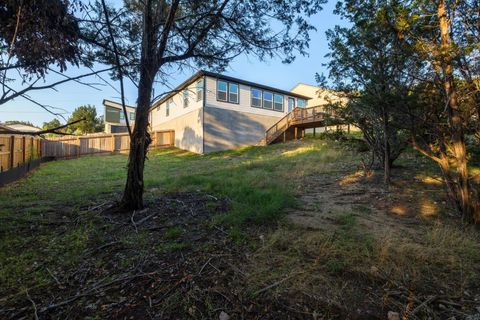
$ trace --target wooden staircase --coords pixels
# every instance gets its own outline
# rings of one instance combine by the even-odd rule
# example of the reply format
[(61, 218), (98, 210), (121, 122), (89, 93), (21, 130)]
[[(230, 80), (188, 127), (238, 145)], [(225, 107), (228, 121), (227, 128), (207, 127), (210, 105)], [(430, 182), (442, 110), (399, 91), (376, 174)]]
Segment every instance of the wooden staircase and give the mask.
[(304, 108), (296, 108), (286, 115), (266, 131), (266, 133), (264, 141), (266, 145), (281, 141), (285, 142), (287, 140), (297, 139), (299, 130), (303, 137), (306, 128), (315, 128), (343, 124), (344, 122), (340, 119), (327, 113), (323, 112), (323, 106), (316, 106), (318, 107)]

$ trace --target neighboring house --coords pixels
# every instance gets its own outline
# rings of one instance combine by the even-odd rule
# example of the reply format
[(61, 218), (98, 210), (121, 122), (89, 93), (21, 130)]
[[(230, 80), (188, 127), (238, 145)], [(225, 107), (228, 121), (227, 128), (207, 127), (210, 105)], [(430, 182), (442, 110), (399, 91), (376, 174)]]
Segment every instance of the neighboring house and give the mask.
[[(107, 100), (103, 100), (103, 105), (105, 106), (104, 121), (105, 125), (104, 132), (109, 133), (124, 133), (129, 131), (126, 124), (125, 116), (123, 111), (122, 104)], [(135, 122), (136, 108), (131, 106), (126, 106), (130, 126), (133, 128), (134, 122)]]
[(31, 132), (36, 132), (41, 131), (41, 129), (37, 127), (32, 126), (23, 124), (10, 124), (0, 123), (0, 131), (3, 131), (2, 128), (5, 130), (12, 130), (22, 132), (26, 132), (24, 133)]
[[(336, 92), (315, 86), (302, 83), (299, 83), (290, 91), (295, 93), (310, 97), (309, 103), (309, 107), (325, 106), (331, 103), (337, 103), (339, 102), (343, 104), (347, 102), (347, 99), (338, 95)], [(329, 111), (324, 109), (324, 113)]]
[(287, 91), (215, 73), (204, 71), (200, 71), (181, 84), (170, 94), (153, 104), (150, 111), (150, 125), (152, 130), (175, 130), (175, 146), (179, 148), (202, 154), (244, 146), (258, 144), (265, 136), (265, 131), (296, 107), (305, 108), (310, 97), (305, 95)]
[(0, 123), (0, 134), (3, 132), (10, 130), (11, 130), (6, 124), (2, 123)]

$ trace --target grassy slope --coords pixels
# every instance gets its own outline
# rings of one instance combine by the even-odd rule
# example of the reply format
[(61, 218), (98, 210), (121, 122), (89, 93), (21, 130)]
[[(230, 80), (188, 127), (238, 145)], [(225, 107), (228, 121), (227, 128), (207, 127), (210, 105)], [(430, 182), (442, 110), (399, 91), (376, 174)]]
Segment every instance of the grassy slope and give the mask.
[[(370, 214), (368, 210), (359, 206), (357, 210), (339, 213), (328, 232), (299, 228), (288, 223), (269, 234), (249, 267), (252, 281), (249, 288), (252, 292), (289, 274), (302, 274), (296, 279), (284, 283), (288, 290), (324, 291), (328, 299), (342, 303), (340, 288), (346, 288), (356, 294), (350, 281), (358, 277), (376, 283), (390, 277), (391, 281), (401, 282), (413, 274), (433, 284), (439, 280), (453, 284), (457, 275), (462, 276), (454, 292), (461, 292), (477, 280), (475, 276), (480, 260), (477, 234), (470, 232), (462, 232), (458, 227), (426, 220), (418, 220), (415, 224), (426, 228), (425, 234), (413, 237), (386, 238), (377, 237), (373, 231), (359, 222), (359, 217)], [(124, 181), (126, 156), (108, 156), (47, 163), (29, 177), (0, 191), (0, 292), (16, 292), (26, 288), (45, 285), (53, 280), (49, 271), (73, 267), (80, 263), (78, 253), (87, 249), (88, 242), (98, 236), (99, 218), (87, 212), (87, 209), (120, 197)], [(253, 147), (202, 156), (172, 149), (154, 152), (146, 165), (146, 200), (149, 201), (162, 193), (199, 190), (216, 196), (220, 195), (230, 198), (232, 205), (230, 213), (215, 219), (231, 228), (231, 235), (236, 236), (244, 223), (269, 224), (286, 214), (286, 208), (295, 208), (304, 205), (296, 199), (308, 191), (304, 183), (310, 177), (340, 171), (356, 171), (358, 156), (338, 144), (320, 140), (309, 140), (304, 142), (275, 145), (267, 148)], [(401, 161), (402, 166), (414, 162), (412, 168), (430, 174), (434, 169), (425, 161), (410, 156)], [(377, 277), (379, 271), (389, 273)]]
[[(95, 237), (97, 220), (84, 212), (89, 208), (120, 198), (125, 176), (126, 156), (85, 157), (80, 159), (47, 163), (27, 178), (0, 190), (0, 232), (2, 239), (0, 243), (0, 288), (5, 289), (20, 282), (22, 287), (45, 283), (52, 279), (45, 268), (36, 268), (38, 264), (52, 264), (51, 268), (71, 266), (79, 262), (77, 253), (85, 249), (87, 240)], [(273, 221), (284, 213), (282, 209), (295, 205), (296, 182), (307, 171), (327, 170), (344, 154), (339, 150), (328, 148), (326, 142), (317, 142), (299, 147), (292, 145), (285, 146), (279, 145), (268, 148), (255, 147), (203, 156), (176, 150), (155, 151), (147, 162), (145, 173), (147, 201), (164, 192), (200, 190), (211, 194), (227, 196), (232, 202), (232, 208), (229, 214), (222, 217), (221, 221), (233, 227), (232, 234), (236, 233), (239, 226), (245, 221), (260, 222)], [(72, 224), (79, 215), (88, 221), (72, 228)], [(62, 222), (69, 225), (62, 233)]]

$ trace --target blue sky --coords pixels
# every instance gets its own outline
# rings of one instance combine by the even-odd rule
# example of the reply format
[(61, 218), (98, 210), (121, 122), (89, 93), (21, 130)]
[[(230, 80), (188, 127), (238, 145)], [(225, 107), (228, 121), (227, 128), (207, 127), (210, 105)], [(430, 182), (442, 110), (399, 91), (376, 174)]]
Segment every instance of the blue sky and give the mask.
[[(312, 17), (312, 23), (317, 27), (317, 32), (312, 33), (309, 52), (309, 56), (305, 57), (299, 56), (292, 64), (282, 64), (279, 59), (270, 60), (266, 62), (260, 62), (253, 57), (239, 56), (231, 63), (225, 74), (235, 77), (260, 83), (286, 90), (290, 90), (299, 82), (311, 84), (315, 84), (315, 72), (327, 73), (322, 64), (328, 60), (324, 57), (328, 52), (328, 48), (325, 35), (325, 31), (339, 24), (346, 24), (332, 13), (336, 2), (331, 0), (324, 7), (323, 11)], [(100, 91), (72, 82), (60, 86), (55, 90), (44, 90), (29, 94), (35, 100), (48, 105), (66, 110), (65, 119), (77, 106), (89, 104), (95, 106), (99, 115), (103, 114), (102, 99), (119, 100), (119, 94), (111, 87), (103, 86)], [(43, 122), (52, 120), (54, 116), (28, 101), (20, 98), (0, 106), (0, 122), (11, 120), (20, 120), (29, 121), (36, 125), (41, 126)], [(126, 86), (126, 96), (128, 104), (135, 105), (136, 97), (136, 87), (129, 82)], [(170, 81), (172, 85), (178, 85), (193, 73), (189, 73), (175, 75)], [(70, 75), (85, 73), (85, 70), (71, 69), (66, 73)], [(169, 89), (158, 86), (154, 89), (157, 95)], [(46, 82), (55, 81), (58, 77), (47, 76)], [(118, 87), (118, 83), (111, 82), (113, 86)], [(92, 78), (91, 81), (99, 82)], [(60, 122), (64, 121), (59, 117)]]

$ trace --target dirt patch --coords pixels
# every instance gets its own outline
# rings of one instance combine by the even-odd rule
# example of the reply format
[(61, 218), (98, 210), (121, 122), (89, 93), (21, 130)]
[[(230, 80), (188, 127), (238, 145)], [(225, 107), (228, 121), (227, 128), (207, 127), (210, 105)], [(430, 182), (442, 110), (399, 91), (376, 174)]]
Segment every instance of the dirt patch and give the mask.
[[(442, 184), (432, 178), (418, 178), (412, 170), (402, 169), (396, 169), (392, 177), (394, 182), (387, 191), (383, 186), (381, 173), (374, 173), (366, 177), (363, 171), (357, 171), (356, 167), (352, 166), (339, 171), (312, 175), (305, 178), (300, 198), (301, 206), (289, 212), (289, 219), (296, 225), (311, 229), (328, 230), (337, 220), (339, 215), (352, 214), (356, 216), (364, 226), (373, 232), (379, 232), (381, 236), (387, 233), (402, 236), (406, 233), (412, 236), (423, 233), (422, 225), (426, 222), (433, 222), (448, 209)], [(419, 225), (418, 220), (423, 221)], [(417, 228), (412, 228), (413, 224)]]
[[(476, 314), (480, 305), (480, 289), (476, 275), (480, 271), (475, 261), (479, 261), (480, 255), (476, 254), (480, 248), (480, 243), (475, 231), (458, 228), (458, 219), (452, 221), (446, 213), (452, 212), (445, 198), (442, 184), (434, 177), (417, 174), (415, 168), (398, 168), (394, 169), (393, 184), (387, 192), (383, 189), (381, 172), (367, 177), (353, 166), (333, 172), (311, 175), (305, 178), (298, 208), (292, 209), (287, 218), (292, 224), (286, 227), (289, 231), (279, 230), (266, 251), (277, 257), (278, 263), (290, 272), (304, 271), (309, 276), (297, 277), (288, 288), (283, 288), (279, 295), (288, 295), (295, 289), (306, 294), (322, 290), (319, 298), (350, 311), (357, 310), (357, 314), (349, 314), (348, 318), (362, 317), (369, 318), (385, 318), (388, 311), (392, 310), (409, 319), (444, 319), (452, 317), (463, 320), (470, 314)], [(260, 257), (258, 270), (261, 278), (273, 270)], [(301, 269), (294, 261), (304, 261)]]

